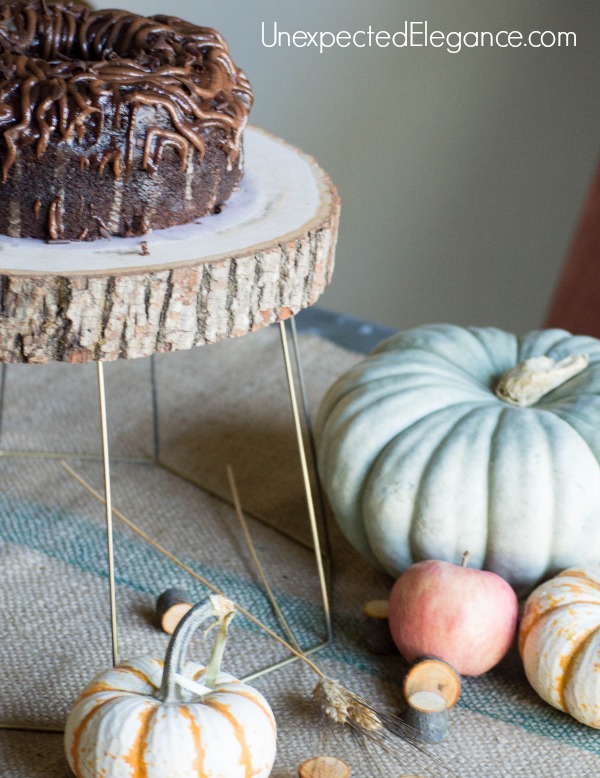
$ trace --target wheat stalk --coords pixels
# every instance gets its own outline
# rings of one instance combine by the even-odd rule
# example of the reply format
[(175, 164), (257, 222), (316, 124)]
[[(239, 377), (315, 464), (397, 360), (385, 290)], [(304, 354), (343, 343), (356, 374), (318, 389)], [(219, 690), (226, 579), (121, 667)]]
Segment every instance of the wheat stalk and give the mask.
[[(346, 727), (362, 738), (363, 744), (371, 742), (389, 754), (400, 763), (405, 757), (398, 742), (406, 743), (418, 750), (439, 766), (447, 769), (451, 775), (457, 776), (447, 765), (428, 751), (412, 734), (412, 728), (394, 715), (379, 710), (362, 697), (325, 673), (306, 655), (291, 636), (297, 647), (283, 639), (243, 607), (232, 601), (235, 609), (309, 667), (320, 679), (313, 691), (313, 697), (322, 713), (331, 721)], [(195, 571), (160, 544), (155, 541), (143, 530), (112, 505), (113, 515), (146, 542), (214, 593), (227, 597), (217, 586)], [(232, 470), (227, 468), (238, 518), (247, 530), (243, 533), (267, 594), (287, 633), (291, 633), (268, 581), (252, 540), (240, 506)], [(60, 461), (66, 472), (100, 503), (105, 504), (105, 498), (65, 461)]]

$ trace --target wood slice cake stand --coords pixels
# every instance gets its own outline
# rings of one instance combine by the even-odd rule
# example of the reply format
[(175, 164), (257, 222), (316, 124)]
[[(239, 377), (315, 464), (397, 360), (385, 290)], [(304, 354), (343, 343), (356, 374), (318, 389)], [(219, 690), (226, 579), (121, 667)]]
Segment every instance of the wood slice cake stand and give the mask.
[[(110, 473), (103, 371), (103, 362), (181, 350), (245, 335), (275, 322), (279, 325), (327, 630), (326, 642), (307, 650), (315, 651), (331, 639), (329, 600), (305, 449), (292, 361), (284, 322), (315, 302), (332, 279), (340, 207), (338, 195), (330, 179), (312, 158), (260, 129), (248, 128), (245, 137), (245, 173), (240, 191), (234, 193), (221, 212), (190, 224), (158, 231), (139, 238), (116, 238), (85, 243), (53, 243), (0, 236), (0, 399), (9, 363), (45, 364), (50, 362), (97, 363), (104, 476), (110, 592), (113, 663), (118, 661)], [(296, 372), (301, 369), (296, 349)], [(163, 466), (157, 453), (154, 463)]]
[(314, 160), (264, 132), (251, 128), (246, 131), (245, 172), (241, 190), (233, 195), (220, 213), (193, 224), (157, 231), (141, 238), (117, 238), (86, 243), (48, 244), (41, 241), (0, 236), (0, 362), (46, 363), (56, 361), (79, 363), (141, 357), (160, 352), (181, 350), (246, 334), (271, 323), (286, 319), (315, 302), (328, 284), (332, 275), (340, 202), (332, 182)]

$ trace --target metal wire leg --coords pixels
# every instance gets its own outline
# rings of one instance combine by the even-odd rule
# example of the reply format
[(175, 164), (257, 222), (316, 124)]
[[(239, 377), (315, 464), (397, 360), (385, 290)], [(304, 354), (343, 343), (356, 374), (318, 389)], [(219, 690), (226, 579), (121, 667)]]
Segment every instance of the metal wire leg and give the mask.
[[(115, 566), (113, 544), (112, 511), (112, 505), (110, 483), (110, 471), (108, 447), (108, 436), (106, 418), (106, 397), (104, 389), (104, 373), (102, 362), (98, 362), (98, 392), (100, 403), (100, 427), (102, 435), (102, 457), (104, 465), (104, 491), (106, 503), (106, 529), (108, 549), (108, 571), (110, 594), (110, 611), (113, 665), (118, 664), (117, 612), (115, 592)], [(48, 727), (41, 724), (22, 724), (18, 722), (1, 722), (0, 730), (11, 730), (25, 732), (45, 732), (61, 734), (65, 731), (58, 727)], [(4, 388), (6, 384), (6, 365), (2, 365), (0, 372), (0, 428), (1, 428), (4, 393)]]
[(8, 365), (6, 363), (2, 363), (0, 370), (0, 441), (1, 439), (3, 422), (4, 412), (5, 388), (6, 388), (7, 374)]
[(151, 389), (152, 403), (153, 433), (153, 456), (156, 463), (160, 463), (160, 441), (159, 418), (158, 395), (156, 368), (156, 355), (152, 354), (150, 358)]
[(331, 568), (332, 560), (330, 535), (328, 525), (324, 492), (318, 470), (316, 446), (304, 377), (304, 373), (301, 360), (295, 318), (291, 317), (290, 322), (295, 365), (299, 383), (305, 421), (306, 430), (308, 435), (309, 447), (317, 492), (320, 515), (323, 531), (325, 558), (327, 563), (327, 580), (330, 596), (333, 597), (331, 582)]
[(109, 581), (111, 624), (112, 652), (113, 665), (118, 664), (118, 644), (115, 583), (112, 512), (111, 485), (107, 427), (107, 421), (103, 364), (98, 360), (97, 365), (100, 415), (103, 458), (106, 515), (108, 560), (109, 572)]
[(295, 429), (304, 485), (306, 499), (317, 565), (328, 638), (331, 639), (332, 631), (330, 604), (327, 583), (324, 569), (322, 552), (313, 499), (310, 479), (299, 412), (293, 371), (291, 362), (286, 330), (284, 320), (279, 323), (280, 328), (281, 340)]

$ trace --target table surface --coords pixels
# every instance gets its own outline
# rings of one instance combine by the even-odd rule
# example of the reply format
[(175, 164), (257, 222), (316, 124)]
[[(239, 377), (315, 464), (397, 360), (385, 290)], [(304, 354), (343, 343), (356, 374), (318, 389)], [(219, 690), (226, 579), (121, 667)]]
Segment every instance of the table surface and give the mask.
[[(6, 585), (0, 588), (0, 615), (3, 626), (1, 715), (60, 722), (67, 704), (109, 659), (103, 509), (66, 475), (58, 462), (41, 459), (29, 464), (5, 458), (0, 459), (0, 560)], [(293, 665), (255, 682), (274, 707), (279, 727), (279, 757), (272, 778), (291, 778), (302, 761), (319, 753), (342, 757), (352, 766), (352, 775), (385, 778), (410, 773), (436, 778), (458, 774), (463, 778), (519, 778), (523, 776), (574, 778), (600, 775), (599, 734), (543, 703), (528, 684), (515, 651), (495, 670), (479, 678), (466, 678), (447, 739), (426, 751), (442, 763), (405, 747), (401, 765), (391, 763), (383, 752), (366, 752), (352, 739), (326, 729), (309, 702), (315, 679), (304, 667)], [(216, 346), (156, 359), (164, 456), (186, 468), (208, 466), (223, 478), (225, 463), (233, 464), (244, 510), (258, 514), (266, 509), (290, 522), (305, 521), (305, 505), (295, 447), (290, 445), (289, 404), (276, 327), (240, 342), (229, 341)], [(193, 568), (206, 574), (276, 629), (280, 629), (244, 548), (234, 511), (223, 502), (157, 468), (114, 461), (114, 504)], [(9, 368), (2, 443), (8, 447), (83, 447), (98, 436), (92, 418), (96, 400), (93, 365), (73, 369), (57, 364), (40, 369), (18, 366)], [(335, 641), (314, 658), (326, 672), (386, 708), (397, 708), (405, 667), (398, 656), (376, 656), (367, 651), (360, 607), (365, 600), (387, 596), (390, 582), (377, 574), (350, 548), (333, 524)], [(151, 621), (155, 595), (170, 586), (190, 587), (201, 599), (203, 590), (155, 551), (117, 525), (116, 546), (123, 653), (164, 651), (165, 638)], [(314, 307), (297, 316), (299, 330), (321, 337), (299, 337), (311, 409), (316, 409), (328, 386), (357, 360), (390, 330)], [(289, 621), (307, 644), (319, 637), (323, 626), (313, 561), (306, 550), (250, 518), (251, 531), (270, 582)], [(111, 447), (115, 455), (147, 455), (152, 449), (148, 360), (108, 364), (106, 371), (112, 425)], [(69, 778), (60, 738), (49, 735), (0, 732), (0, 775), (4, 778)], [(286, 654), (241, 620), (234, 627), (226, 658), (230, 670), (245, 672)], [(100, 466), (82, 461), (75, 466), (100, 491), (103, 483)], [(350, 339), (354, 354), (333, 344)]]
[(361, 353), (367, 354), (383, 340), (392, 335), (396, 330), (381, 324), (365, 321), (359, 318), (348, 314), (332, 311), (320, 306), (316, 306), (304, 310), (297, 315), (296, 320), (298, 331), (304, 334), (318, 336), (344, 348)]

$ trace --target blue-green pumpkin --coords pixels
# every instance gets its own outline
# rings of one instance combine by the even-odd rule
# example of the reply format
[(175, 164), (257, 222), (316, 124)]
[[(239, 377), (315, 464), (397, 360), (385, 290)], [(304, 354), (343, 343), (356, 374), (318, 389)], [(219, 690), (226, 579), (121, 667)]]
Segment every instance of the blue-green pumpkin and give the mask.
[(600, 341), (556, 329), (534, 332), (521, 338), (494, 328), (465, 328), (449, 325), (430, 325), (402, 332), (386, 340), (368, 357), (338, 379), (323, 399), (316, 426), (320, 475), (338, 521), (348, 540), (369, 560), (395, 577), (415, 561), (433, 558), (459, 563), (465, 549), (470, 552), (470, 565), (494, 571), (519, 588), (526, 588), (566, 567), (600, 561)]

